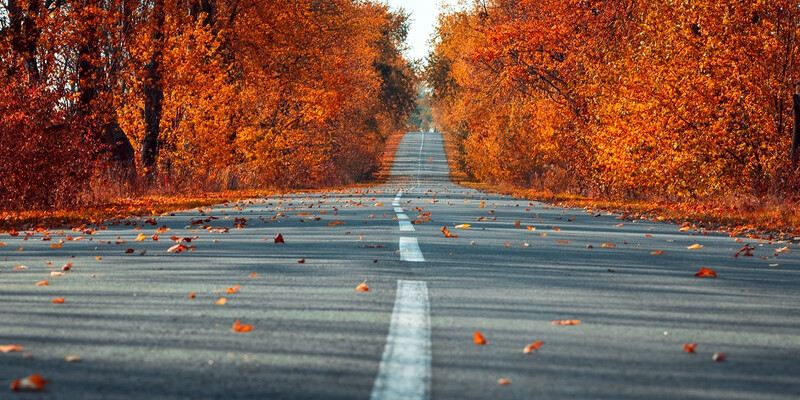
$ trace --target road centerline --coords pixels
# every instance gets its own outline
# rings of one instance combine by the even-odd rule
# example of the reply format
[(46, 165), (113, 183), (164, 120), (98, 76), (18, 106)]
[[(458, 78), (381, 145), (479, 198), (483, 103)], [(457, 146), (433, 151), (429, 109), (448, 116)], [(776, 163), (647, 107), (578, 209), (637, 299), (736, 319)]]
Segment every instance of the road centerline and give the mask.
[(398, 280), (396, 298), (391, 318), (388, 336), (371, 396), (371, 400), (389, 400), (396, 399), (419, 400), (429, 399), (430, 393), (431, 371), (430, 312), (427, 284), (423, 281)]
[(401, 261), (416, 262), (425, 262), (424, 256), (423, 256), (419, 247), (418, 241), (416, 237), (400, 237), (399, 244), (399, 249)]

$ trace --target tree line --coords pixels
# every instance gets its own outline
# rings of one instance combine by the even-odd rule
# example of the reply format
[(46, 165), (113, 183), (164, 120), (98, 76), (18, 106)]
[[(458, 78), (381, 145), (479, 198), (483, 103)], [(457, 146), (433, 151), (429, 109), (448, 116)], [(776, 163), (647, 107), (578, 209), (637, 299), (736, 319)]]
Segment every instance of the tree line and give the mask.
[(310, 187), (353, 182), (367, 178), (377, 170), (385, 138), (403, 127), (414, 106), (416, 80), (412, 66), (402, 55), (407, 29), (406, 16), (378, 2), (358, 0), (177, 0), (0, 0), (0, 203), (0, 209), (46, 208), (79, 204), (118, 181), (118, 190), (137, 191), (168, 186), (172, 188)]
[(475, 0), (467, 7), (441, 15), (425, 75), (432, 87), (437, 121), (453, 134), (462, 167), (481, 180), (606, 196), (691, 201), (729, 195), (797, 195), (799, 187), (797, 165), (790, 160), (792, 141), (792, 96), (800, 76), (799, 60), (800, 8), (795, 0), (744, 1), (730, 0)]

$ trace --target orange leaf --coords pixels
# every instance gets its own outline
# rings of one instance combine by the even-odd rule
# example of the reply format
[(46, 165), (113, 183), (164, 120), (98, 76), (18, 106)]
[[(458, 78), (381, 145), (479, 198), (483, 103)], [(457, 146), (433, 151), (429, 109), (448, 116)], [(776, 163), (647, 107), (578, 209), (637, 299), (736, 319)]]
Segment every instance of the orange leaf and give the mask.
[(699, 244), (694, 244), (692, 245), (687, 247), (687, 249), (695, 250), (698, 249), (702, 248), (703, 246)]
[(192, 299), (196, 298), (195, 292), (192, 292), (187, 296)]
[(273, 240), (275, 244), (280, 243), (285, 243), (284, 239), (282, 235), (283, 234), (278, 233)]
[(507, 386), (505, 385), (510, 385), (511, 381), (510, 379), (506, 378), (500, 378), (502, 379), (498, 379), (497, 383), (499, 384), (497, 385)]
[(528, 354), (532, 353), (533, 352), (543, 345), (545, 343), (542, 341), (537, 341), (528, 345), (523, 349), (523, 353)]
[(479, 331), (475, 331), (474, 336), (474, 341), (476, 345), (484, 345), (488, 343), (488, 342), (484, 337)]
[(177, 244), (172, 246), (167, 250), (167, 252), (172, 253), (180, 253), (189, 248), (188, 246), (181, 244)]
[(533, 231), (537, 228), (530, 226), (526, 226), (526, 229), (530, 231)]
[(450, 238), (456, 238), (459, 236), (457, 235), (452, 235), (450, 231), (445, 227), (442, 227), (441, 230), (445, 237)]
[(697, 345), (694, 343), (690, 343), (692, 344), (684, 344), (683, 349), (685, 352), (690, 353), (695, 353), (695, 349)]
[(13, 381), (10, 386), (12, 391), (39, 391), (43, 390), (46, 384), (51, 383), (37, 374), (33, 374), (25, 378), (19, 379)]
[(572, 241), (570, 240), (558, 240), (557, 244), (572, 244)]
[(258, 274), (256, 273), (251, 273), (250, 276), (252, 278), (258, 278)]
[(612, 243), (604, 243), (600, 246), (602, 247), (606, 247), (611, 248), (616, 247), (616, 245)]
[(240, 323), (240, 320), (236, 320), (232, 327), (232, 330), (238, 332), (249, 332), (253, 329), (253, 325), (244, 324)]
[(227, 288), (226, 291), (229, 294), (234, 294), (238, 292), (240, 290), (241, 286), (242, 285), (235, 285), (237, 286)]
[(225, 305), (227, 301), (228, 300), (224, 297), (222, 297), (218, 299), (218, 301), (214, 304), (219, 305)]
[(366, 279), (354, 289), (356, 290), (354, 291), (360, 291), (367, 292), (371, 289), (366, 285), (367, 280)]
[(522, 223), (518, 220), (516, 221), (515, 221), (514, 225), (516, 228), (520, 228), (521, 224)]
[(52, 303), (57, 304), (63, 304), (65, 302), (65, 298), (63, 297), (59, 297), (61, 298), (54, 298), (52, 301)]
[(657, 250), (650, 253), (652, 255), (660, 255), (664, 253), (664, 251), (662, 250)]
[(36, 283), (36, 286), (48, 286), (49, 284), (47, 280), (43, 280)]
[(328, 223), (328, 226), (344, 225), (345, 223), (341, 221), (337, 220), (336, 220)]
[(460, 224), (458, 225), (457, 225), (453, 228), (460, 229), (468, 229), (472, 226), (469, 224)]
[(14, 344), (10, 344), (12, 345), (0, 345), (0, 353), (19, 352), (24, 351), (24, 347)]
[(701, 268), (700, 272), (696, 273), (695, 276), (698, 277), (712, 277), (716, 278), (717, 276), (715, 271), (702, 267)]
[(65, 242), (61, 241), (59, 243), (51, 244), (50, 247), (56, 249), (61, 248)]
[(576, 325), (580, 324), (582, 322), (579, 320), (557, 320), (555, 321), (551, 321), (552, 326), (553, 325), (559, 325), (563, 326)]

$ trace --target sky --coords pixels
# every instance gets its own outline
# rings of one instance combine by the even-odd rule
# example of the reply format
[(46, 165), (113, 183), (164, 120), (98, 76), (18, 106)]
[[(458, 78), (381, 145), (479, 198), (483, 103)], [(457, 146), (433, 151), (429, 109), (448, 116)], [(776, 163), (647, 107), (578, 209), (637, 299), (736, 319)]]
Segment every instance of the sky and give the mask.
[(441, 9), (441, 4), (456, 5), (458, 0), (385, 0), (393, 9), (404, 8), (409, 15), (410, 29), (407, 41), (409, 48), (407, 52), (407, 57), (414, 59), (424, 59), (427, 55), (429, 51), (427, 43), (431, 36), (437, 23), (437, 17)]

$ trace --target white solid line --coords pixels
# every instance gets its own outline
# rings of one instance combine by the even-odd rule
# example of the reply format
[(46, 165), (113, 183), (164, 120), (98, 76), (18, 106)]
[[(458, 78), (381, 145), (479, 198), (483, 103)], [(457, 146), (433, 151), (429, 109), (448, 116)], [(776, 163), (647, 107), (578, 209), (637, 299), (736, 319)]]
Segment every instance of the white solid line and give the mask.
[(407, 215), (403, 213), (398, 213), (397, 216), (398, 220), (407, 220), (409, 219)]
[(407, 220), (400, 220), (399, 223), (399, 230), (402, 231), (415, 231), (415, 229), (411, 223)]
[(425, 260), (423, 256), (419, 247), (418, 241), (416, 237), (400, 237), (399, 242), (399, 249), (401, 261), (416, 262), (424, 262)]
[(425, 400), (430, 398), (431, 366), (430, 318), (427, 284), (423, 281), (414, 281), (398, 280), (397, 285), (397, 293), (385, 348), (371, 395), (370, 400)]
[(394, 211), (399, 214), (399, 213), (403, 213), (405, 211), (400, 207), (394, 207)]

